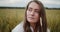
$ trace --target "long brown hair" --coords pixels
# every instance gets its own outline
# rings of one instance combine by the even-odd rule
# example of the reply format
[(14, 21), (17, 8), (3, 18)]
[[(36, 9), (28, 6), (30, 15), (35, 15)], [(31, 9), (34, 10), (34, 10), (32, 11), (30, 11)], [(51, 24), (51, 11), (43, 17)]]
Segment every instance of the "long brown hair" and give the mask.
[(39, 16), (41, 17), (42, 21), (42, 25), (41, 27), (40, 19), (39, 17), (38, 21), (35, 26), (34, 32), (38, 32), (36, 31), (43, 32), (47, 32), (47, 23), (45, 11), (43, 4), (39, 1), (33, 0), (34, 1), (30, 1), (27, 6), (26, 9), (25, 13), (25, 17), (24, 26), (23, 25), (24, 29), (24, 32), (32, 32), (30, 28), (30, 24), (27, 20), (27, 14), (26, 16), (28, 7), (30, 4), (30, 3), (34, 2), (38, 4), (41, 8), (39, 12)]

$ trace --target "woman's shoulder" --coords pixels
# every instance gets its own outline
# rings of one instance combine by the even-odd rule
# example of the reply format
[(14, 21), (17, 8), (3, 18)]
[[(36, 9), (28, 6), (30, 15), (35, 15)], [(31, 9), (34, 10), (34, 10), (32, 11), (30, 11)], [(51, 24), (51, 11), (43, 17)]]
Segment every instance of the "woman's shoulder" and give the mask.
[(24, 31), (23, 26), (24, 23), (22, 22), (18, 24), (12, 31), (13, 32), (23, 32)]

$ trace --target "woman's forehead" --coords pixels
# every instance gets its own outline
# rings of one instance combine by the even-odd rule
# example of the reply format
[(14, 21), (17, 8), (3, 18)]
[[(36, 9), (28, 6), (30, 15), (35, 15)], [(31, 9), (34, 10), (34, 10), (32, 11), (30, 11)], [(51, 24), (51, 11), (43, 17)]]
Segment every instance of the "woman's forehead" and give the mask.
[(30, 7), (36, 9), (40, 9), (40, 5), (34, 2), (33, 2), (29, 4), (28, 9)]

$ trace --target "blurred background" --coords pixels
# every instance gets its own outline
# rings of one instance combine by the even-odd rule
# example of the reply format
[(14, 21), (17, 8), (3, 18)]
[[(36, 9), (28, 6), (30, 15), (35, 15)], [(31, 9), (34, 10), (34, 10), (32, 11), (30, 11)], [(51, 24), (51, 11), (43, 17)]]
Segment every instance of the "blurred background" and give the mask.
[[(11, 32), (12, 29), (18, 24), (22, 21), (23, 21), (24, 17), (25, 13), (24, 15), (25, 12), (25, 8), (28, 2), (32, 0), (0, 0), (0, 32)], [(45, 8), (47, 20), (48, 27), (50, 30), (50, 32), (60, 32), (60, 0), (38, 0), (42, 2)]]

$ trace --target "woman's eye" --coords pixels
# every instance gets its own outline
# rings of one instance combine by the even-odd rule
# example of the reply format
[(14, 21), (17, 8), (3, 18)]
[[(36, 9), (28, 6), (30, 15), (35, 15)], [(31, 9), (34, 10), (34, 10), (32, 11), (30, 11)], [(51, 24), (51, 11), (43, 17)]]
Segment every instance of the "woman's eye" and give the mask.
[(28, 8), (29, 11), (32, 11), (32, 8)]
[(36, 10), (35, 12), (38, 13), (40, 12)]
[(32, 9), (29, 9), (29, 11), (32, 11)]

